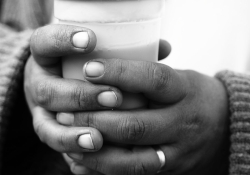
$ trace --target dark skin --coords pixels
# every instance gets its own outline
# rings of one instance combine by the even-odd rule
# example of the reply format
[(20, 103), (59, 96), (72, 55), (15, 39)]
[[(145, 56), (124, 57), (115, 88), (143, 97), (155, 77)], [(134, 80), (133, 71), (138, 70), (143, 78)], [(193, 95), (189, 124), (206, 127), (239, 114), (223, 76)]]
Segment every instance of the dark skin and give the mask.
[[(34, 127), (41, 140), (56, 150), (67, 154), (74, 160), (70, 164), (87, 167), (89, 172), (95, 171), (104, 174), (113, 175), (122, 174), (127, 175), (156, 174), (160, 168), (160, 162), (152, 145), (159, 145), (166, 157), (166, 163), (161, 174), (171, 175), (222, 174), (227, 170), (223, 164), (227, 164), (228, 114), (227, 94), (221, 82), (214, 78), (189, 70), (175, 70), (163, 64), (138, 61), (115, 59), (98, 59), (90, 61), (100, 63), (101, 67), (96, 67), (96, 71), (101, 68), (104, 70), (102, 76), (92, 77), (85, 76), (88, 82), (64, 79), (61, 77), (60, 60), (61, 56), (77, 53), (85, 53), (93, 50), (96, 41), (93, 33), (89, 30), (80, 27), (51, 25), (38, 29), (31, 38), (31, 49), (33, 56), (27, 63), (25, 71), (25, 81), (26, 97), (33, 115)], [(117, 104), (122, 104), (122, 91), (141, 93), (149, 100), (149, 109), (133, 110), (129, 111), (107, 110), (111, 108), (100, 105), (97, 96), (101, 93), (111, 89), (117, 96)], [(76, 48), (72, 45), (71, 38), (76, 31), (88, 31), (90, 41), (89, 48), (83, 49)], [(78, 137), (84, 133), (90, 133), (95, 149), (88, 150), (79, 146)], [(167, 55), (169, 48), (161, 44), (160, 49), (160, 55)], [(103, 140), (113, 143), (132, 145), (129, 147), (122, 147), (115, 144), (103, 144)], [(64, 112), (63, 118), (68, 120), (60, 126), (61, 112)], [(86, 112), (90, 109), (93, 110), (93, 105), (96, 111)], [(55, 112), (58, 112), (57, 122)]]

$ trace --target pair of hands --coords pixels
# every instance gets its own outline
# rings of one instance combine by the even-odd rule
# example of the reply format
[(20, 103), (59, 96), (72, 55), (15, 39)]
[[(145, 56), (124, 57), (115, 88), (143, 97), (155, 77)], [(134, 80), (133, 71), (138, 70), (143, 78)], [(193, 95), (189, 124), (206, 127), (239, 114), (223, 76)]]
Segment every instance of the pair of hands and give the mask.
[[(95, 34), (90, 30), (78, 27), (59, 25), (50, 25), (36, 30), (31, 39), (31, 49), (33, 57), (28, 60), (25, 70), (25, 93), (33, 118), (34, 129), (41, 140), (57, 151), (64, 153), (65, 158), (71, 166), (72, 172), (76, 174), (86, 174), (129, 175), (156, 174), (160, 168), (160, 163), (157, 155), (152, 146), (159, 145), (166, 158), (166, 163), (161, 174), (182, 175), (197, 174), (219, 174), (225, 170), (223, 165), (227, 157), (228, 115), (227, 97), (224, 86), (216, 79), (193, 71), (185, 71), (175, 70), (163, 64), (138, 61), (115, 59), (96, 59), (90, 61), (84, 71), (85, 81), (62, 78), (61, 63), (61, 57), (66, 55), (90, 53), (94, 48), (96, 43)], [(127, 111), (109, 110), (118, 106), (122, 103), (122, 94), (120, 90), (138, 93), (142, 93), (149, 101), (149, 109), (131, 110)], [(76, 47), (78, 39), (73, 37), (80, 32), (86, 32), (88, 36), (88, 46), (83, 48)], [(167, 55), (167, 49), (161, 41), (160, 50), (160, 55)], [(113, 93), (118, 98), (111, 98)], [(113, 102), (106, 101), (107, 97)], [(87, 67), (91, 65), (91, 72)], [(125, 144), (130, 146), (120, 146)]]

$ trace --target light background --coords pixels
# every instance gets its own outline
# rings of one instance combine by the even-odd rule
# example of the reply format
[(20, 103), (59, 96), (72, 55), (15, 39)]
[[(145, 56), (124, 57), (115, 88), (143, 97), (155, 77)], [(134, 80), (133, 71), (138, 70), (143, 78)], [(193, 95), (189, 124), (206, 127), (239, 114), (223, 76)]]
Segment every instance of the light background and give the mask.
[(229, 69), (240, 72), (247, 72), (250, 68), (249, 60), (250, 52), (250, 0), (166, 0), (166, 9), (163, 20), (162, 38), (166, 39), (172, 46), (172, 51), (170, 55), (163, 63), (178, 69), (193, 69), (206, 74), (213, 75), (218, 71), (225, 69)]

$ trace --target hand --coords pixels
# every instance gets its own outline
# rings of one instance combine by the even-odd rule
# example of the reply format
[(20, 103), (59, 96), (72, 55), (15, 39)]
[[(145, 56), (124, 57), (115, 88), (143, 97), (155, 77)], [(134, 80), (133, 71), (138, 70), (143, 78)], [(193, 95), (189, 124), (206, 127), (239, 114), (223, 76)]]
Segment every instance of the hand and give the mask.
[(84, 71), (85, 78), (89, 81), (96, 84), (104, 84), (117, 87), (122, 90), (132, 92), (144, 94), (150, 101), (150, 109), (146, 109), (130, 111), (116, 111), (80, 112), (58, 115), (58, 121), (69, 121), (63, 123), (74, 126), (90, 126), (99, 130), (106, 141), (111, 142), (125, 144), (130, 144), (133, 146), (125, 147), (115, 146), (111, 144), (105, 144), (101, 150), (94, 153), (68, 154), (74, 161), (96, 171), (110, 175), (123, 175), (154, 174), (160, 169), (160, 163), (155, 151), (153, 148), (146, 145), (160, 145), (166, 157), (166, 164), (163, 169), (163, 174), (180, 175), (194, 175), (221, 174), (225, 169), (228, 149), (227, 145), (228, 135), (228, 113), (227, 94), (221, 82), (214, 78), (203, 75), (193, 71), (186, 71), (174, 70), (165, 65), (147, 62), (122, 60), (118, 59), (97, 59), (90, 61)]
[[(61, 152), (68, 152), (69, 148), (72, 152), (72, 144), (68, 145), (66, 143), (70, 142), (75, 143), (81, 133), (91, 133), (95, 150), (99, 150), (102, 145), (102, 138), (99, 132), (93, 128), (69, 128), (58, 125), (55, 119), (56, 117), (54, 112), (84, 111), (85, 110), (107, 110), (120, 105), (122, 101), (122, 95), (118, 89), (110, 86), (96, 86), (90, 83), (76, 80), (63, 79), (61, 71), (61, 57), (70, 54), (85, 54), (90, 52), (95, 48), (96, 42), (95, 34), (90, 30), (85, 28), (72, 26), (60, 25), (50, 25), (37, 29), (31, 37), (31, 48), (32, 56), (28, 61), (25, 68), (25, 93), (28, 104), (33, 116), (34, 128), (41, 140), (46, 143), (54, 149)], [(115, 93), (119, 100), (116, 104), (107, 103), (103, 98), (114, 95), (105, 93), (111, 91)], [(164, 55), (170, 53), (165, 49), (161, 49), (159, 58), (163, 59)], [(75, 145), (74, 150), (77, 151), (82, 151), (82, 149)], [(168, 45), (165, 41), (161, 41), (161, 46)], [(79, 37), (79, 33), (85, 34), (85, 37)]]
[(65, 153), (63, 155), (64, 159), (69, 166), (72, 173), (78, 175), (102, 175), (104, 175), (96, 171), (94, 171), (84, 166), (83, 165), (78, 163), (72, 159)]
[[(96, 40), (94, 33), (90, 30), (84, 28), (60, 25), (51, 25), (37, 29), (31, 38), (31, 46), (32, 56), (28, 61), (25, 68), (25, 93), (27, 101), (33, 117), (33, 124), (36, 132), (40, 139), (54, 149), (61, 152), (67, 152), (72, 151), (76, 152), (97, 151), (102, 147), (103, 141), (100, 132), (94, 128), (88, 127), (66, 127), (57, 123), (55, 112), (81, 111), (95, 109), (103, 110), (113, 108), (112, 104), (106, 103), (101, 97), (97, 99), (96, 97), (107, 91), (114, 91), (121, 101), (116, 104), (121, 104), (122, 96), (118, 89), (110, 86), (99, 86), (97, 87), (89, 83), (76, 80), (71, 80), (63, 79), (61, 73), (61, 57), (70, 54), (84, 54), (90, 52), (95, 48)], [(162, 47), (165, 46), (169, 46), (167, 42), (161, 41), (161, 49), (159, 58), (162, 59), (170, 53), (170, 47)], [(93, 144), (89, 144), (83, 139), (79, 139), (81, 135), (87, 135), (90, 133)], [(86, 33), (88, 37), (79, 38), (76, 34), (81, 32)], [(92, 170), (85, 169), (87, 172)], [(82, 142), (78, 140), (83, 140)]]
[[(66, 127), (57, 123), (55, 111), (63, 112), (68, 111), (88, 110), (92, 108), (99, 109), (108, 109), (95, 102), (96, 96), (103, 91), (109, 90), (110, 86), (102, 86), (98, 89), (94, 89), (91, 84), (76, 80), (69, 80), (61, 78), (61, 69), (60, 58), (61, 56), (73, 53), (80, 53), (84, 54), (90, 52), (94, 49), (96, 42), (96, 38), (93, 32), (84, 28), (60, 25), (51, 25), (40, 28), (34, 32), (31, 38), (31, 48), (32, 56), (28, 61), (25, 68), (25, 92), (28, 103), (33, 116), (33, 122), (34, 128), (40, 139), (54, 149), (61, 152), (68, 152), (74, 150), (77, 152), (88, 151), (98, 151), (102, 146), (103, 142), (102, 137), (99, 131), (93, 128), (87, 127)], [(88, 139), (90, 135), (92, 138), (92, 142), (81, 142)], [(82, 33), (85, 37), (81, 36), (79, 37), (78, 33)], [(84, 94), (90, 94), (94, 96), (88, 96)], [(116, 92), (116, 88), (111, 89)], [(71, 103), (67, 102), (70, 98)]]
[[(60, 25), (49, 25), (35, 31), (31, 38), (31, 46), (32, 56), (28, 61), (25, 68), (25, 92), (27, 101), (33, 117), (33, 124), (36, 132), (40, 139), (54, 149), (61, 152), (67, 152), (72, 149), (79, 152), (96, 151), (102, 147), (103, 141), (100, 132), (93, 128), (87, 127), (74, 127), (70, 128), (59, 125), (55, 118), (56, 118), (54, 111), (87, 110), (92, 107), (106, 109), (101, 105), (96, 106), (92, 99), (95, 98), (84, 98), (86, 93), (95, 95), (110, 88), (103, 86), (97, 90), (90, 88), (92, 86), (81, 81), (73, 80), (66, 80), (61, 77), (61, 63), (60, 57), (72, 53), (79, 53), (83, 54), (91, 52), (94, 48), (96, 44), (96, 38), (94, 33), (90, 30), (84, 28)], [(74, 100), (74, 103), (66, 103), (68, 98)], [(66, 91), (75, 92), (74, 97)], [(87, 167), (84, 171), (90, 171)], [(82, 34), (80, 38), (78, 34)], [(92, 140), (89, 139), (90, 136)]]

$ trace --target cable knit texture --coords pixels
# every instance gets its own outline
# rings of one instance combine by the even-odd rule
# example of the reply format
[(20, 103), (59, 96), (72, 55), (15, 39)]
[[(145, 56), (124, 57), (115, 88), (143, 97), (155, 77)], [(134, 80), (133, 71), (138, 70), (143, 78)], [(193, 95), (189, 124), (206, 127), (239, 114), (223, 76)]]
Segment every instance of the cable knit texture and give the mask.
[[(29, 53), (29, 48), (28, 46), (29, 42), (29, 38), (31, 34), (31, 31), (27, 31), (19, 33), (18, 34), (12, 30), (5, 26), (1, 25), (0, 26), (0, 66), (0, 150), (2, 152), (2, 147), (4, 140), (4, 135), (8, 122), (8, 116), (10, 116), (13, 109), (12, 108), (14, 102), (15, 104), (15, 93), (22, 84), (20, 81), (23, 75), (23, 69), (25, 62), (28, 57)], [(2, 154), (0, 151), (0, 156)]]
[(230, 125), (231, 133), (231, 140), (230, 171), (230, 175), (250, 175), (250, 75), (237, 74), (229, 71), (224, 71), (217, 74), (216, 77), (222, 81), (227, 89), (229, 97), (230, 108), (231, 114), (231, 127)]

